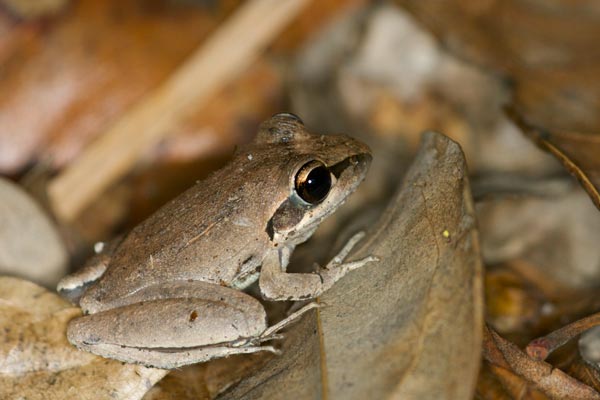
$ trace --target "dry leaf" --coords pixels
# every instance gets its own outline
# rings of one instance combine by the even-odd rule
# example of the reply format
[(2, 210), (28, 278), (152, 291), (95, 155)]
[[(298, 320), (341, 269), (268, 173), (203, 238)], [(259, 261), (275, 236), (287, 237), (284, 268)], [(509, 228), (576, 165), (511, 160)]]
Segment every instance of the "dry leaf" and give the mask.
[(69, 0), (0, 0), (0, 4), (7, 8), (13, 13), (20, 18), (27, 19), (52, 16), (63, 10), (69, 2)]
[(25, 192), (18, 186), (5, 179), (0, 178), (0, 274), (17, 276), (31, 280), (48, 287), (54, 287), (60, 278), (66, 274), (68, 265), (68, 254), (55, 226), (48, 216), (29, 194)]
[(600, 393), (571, 377), (559, 369), (543, 361), (534, 360), (512, 343), (502, 338), (490, 328), (485, 328), (484, 333), (484, 357), (500, 373), (516, 375), (534, 385), (533, 387), (542, 391), (552, 399), (591, 400), (600, 399)]
[(272, 358), (260, 369), (253, 375), (245, 379), (217, 399), (221, 400), (242, 399), (246, 400), (257, 399), (316, 399), (321, 398), (322, 388), (320, 345), (319, 336), (317, 329), (317, 317), (315, 312), (311, 311), (306, 315), (285, 334), (286, 338), (282, 348), (282, 354)]
[(486, 269), (485, 279), (486, 309), (486, 321), (501, 333), (512, 332), (526, 332), (533, 322), (537, 322), (544, 307), (544, 298), (540, 295), (540, 291), (522, 276), (511, 269), (511, 265), (505, 264)]
[(591, 363), (595, 363), (598, 368), (600, 368), (600, 327), (596, 327), (583, 334), (579, 341), (579, 347), (583, 357)]
[(165, 78), (231, 10), (236, 5), (231, 2), (222, 2), (210, 12), (207, 8), (163, 0), (152, 2), (136, 1), (73, 1), (68, 12), (56, 18), (43, 29), (35, 25), (17, 25), (12, 29), (28, 33), (14, 36), (1, 67), (3, 72), (0, 78), (0, 172), (16, 172), (30, 160), (39, 156), (51, 157), (54, 165), (61, 166), (71, 159), (112, 120)]
[(574, 360), (571, 360), (570, 364), (566, 370), (571, 376), (594, 389), (596, 392), (600, 393), (600, 367), (586, 359), (580, 354), (576, 352)]
[(477, 399), (501, 400), (550, 400), (550, 398), (536, 388), (535, 385), (527, 381), (521, 377), (506, 369), (491, 364), (487, 362), (483, 364), (479, 382), (478, 381)]
[(573, 131), (549, 130), (531, 124), (514, 109), (511, 109), (510, 114), (519, 125), (525, 134), (541, 148), (555, 156), (572, 175), (576, 177), (591, 198), (597, 208), (600, 208), (600, 157), (600, 125), (596, 127), (595, 134), (587, 134)]
[(333, 398), (388, 398), (417, 399), (428, 398), (471, 399), (479, 366), (482, 319), (482, 296), (481, 267), (473, 206), (468, 183), (464, 158), (459, 146), (442, 135), (429, 133), (424, 136), (421, 149), (399, 193), (393, 200), (367, 242), (355, 257), (373, 254), (381, 259), (380, 263), (357, 271), (339, 283), (322, 298), (323, 303), (332, 305), (321, 310), (329, 392)]
[(502, 74), (511, 80), (513, 93), (511, 105), (514, 116), (530, 138), (561, 161), (566, 168), (580, 180), (596, 204), (600, 209), (600, 165), (598, 161), (600, 146), (600, 51), (595, 39), (600, 35), (600, 8), (594, 0), (577, 1), (557, 0), (551, 3), (527, 0), (485, 1), (474, 0), (466, 1), (425, 2), (412, 0), (397, 0), (397, 3), (409, 10), (443, 41), (456, 52)]
[(512, 400), (516, 398), (520, 400), (548, 400), (548, 398), (540, 392), (530, 389), (524, 381), (515, 375), (503, 369), (492, 366), (488, 363), (484, 362), (481, 369), (477, 385), (475, 400)]
[(14, 278), (2, 277), (0, 281), (0, 318), (4, 334), (0, 351), (0, 398), (53, 399), (92, 399), (105, 398), (129, 400), (138, 399), (169, 371), (142, 367), (106, 359), (75, 349), (66, 339), (66, 326), (69, 320), (80, 315), (81, 310), (71, 305), (57, 295), (32, 283)]
[[(172, 371), (144, 396), (143, 400), (194, 400), (213, 399), (224, 392), (230, 387), (240, 382), (267, 364), (271, 365), (277, 365), (276, 357), (270, 351), (252, 354), (238, 355), (213, 360), (203, 363), (191, 365)], [(286, 351), (290, 337), (288, 336), (283, 346)], [(248, 386), (245, 381), (241, 386)], [(294, 338), (298, 336), (291, 334)]]
[(293, 105), (308, 121), (333, 130), (343, 127), (345, 132), (360, 135), (369, 132), (368, 139), (388, 140), (383, 150), (402, 154), (393, 158), (386, 172), (395, 171), (407, 152), (413, 154), (418, 144), (420, 134), (425, 130), (439, 130), (460, 143), (466, 156), (471, 173), (494, 171), (523, 172), (534, 176), (560, 170), (560, 166), (551, 157), (536, 149), (504, 114), (502, 108), (511, 95), (509, 86), (495, 75), (479, 68), (454, 55), (438, 44), (430, 33), (424, 30), (412, 16), (400, 8), (384, 3), (345, 18), (301, 53), (297, 67), (297, 83), (292, 88)]
[(528, 0), (483, 1), (475, 0), (453, 0), (441, 2), (424, 2), (416, 0), (396, 0), (396, 2), (408, 10), (433, 31), (440, 40), (454, 51), (511, 78), (515, 94), (514, 103), (537, 123), (543, 123), (549, 128), (588, 132), (591, 127), (598, 127), (600, 122), (600, 82), (597, 78), (600, 68), (600, 50), (595, 39), (600, 33), (600, 8), (594, 0), (571, 1), (567, 0), (556, 0), (551, 3)]
[(485, 262), (490, 265), (512, 261), (518, 259), (530, 265), (537, 272), (536, 279), (541, 285), (545, 281), (554, 281), (564, 287), (579, 288), (592, 288), (600, 284), (600, 248), (597, 244), (600, 239), (600, 215), (584, 192), (575, 185), (569, 185), (559, 192), (546, 194), (490, 195), (477, 204), (477, 212), (482, 241), (482, 252)]

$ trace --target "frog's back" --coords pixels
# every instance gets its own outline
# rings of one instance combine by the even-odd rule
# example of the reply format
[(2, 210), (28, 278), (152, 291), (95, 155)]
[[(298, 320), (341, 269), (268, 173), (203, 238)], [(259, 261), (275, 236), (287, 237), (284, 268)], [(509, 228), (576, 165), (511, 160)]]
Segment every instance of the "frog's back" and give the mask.
[[(266, 121), (251, 144), (239, 150), (231, 162), (166, 205), (132, 231), (117, 248), (104, 274), (82, 297), (83, 302), (105, 308), (117, 304), (125, 297), (145, 287), (181, 280), (196, 280), (228, 286), (242, 287), (260, 264), (267, 250), (276, 243), (291, 246), (306, 240), (323, 218), (330, 214), (360, 182), (364, 176), (368, 146), (343, 135), (326, 136), (308, 133), (299, 119), (288, 114), (279, 114)], [(309, 181), (307, 176), (297, 174), (315, 162), (320, 165), (315, 171), (330, 166), (329, 172), (344, 183), (333, 188), (327, 202), (296, 203), (296, 179), (301, 176), (303, 186)]]
[(233, 162), (197, 184), (172, 201), (168, 203), (130, 232), (116, 250), (105, 273), (86, 295), (93, 297), (94, 302), (105, 303), (121, 298), (142, 288), (168, 281), (187, 280), (199, 280), (229, 286), (243, 271), (239, 269), (244, 263), (259, 264), (261, 260), (253, 259), (262, 255), (269, 241), (264, 224), (273, 211), (271, 204), (256, 204), (256, 189), (267, 190), (267, 188), (257, 188), (253, 182), (241, 182), (227, 178), (240, 169), (240, 163)]

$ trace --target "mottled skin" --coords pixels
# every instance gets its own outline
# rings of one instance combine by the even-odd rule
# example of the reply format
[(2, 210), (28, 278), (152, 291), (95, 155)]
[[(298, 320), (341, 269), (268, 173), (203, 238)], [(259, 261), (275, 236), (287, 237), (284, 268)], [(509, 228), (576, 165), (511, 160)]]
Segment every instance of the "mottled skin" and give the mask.
[[(307, 132), (301, 121), (291, 114), (279, 114), (263, 123), (254, 142), (237, 150), (230, 163), (173, 200), (93, 259), (81, 272), (64, 278), (59, 285), (59, 291), (78, 301), (86, 316), (73, 320), (68, 327), (68, 339), (78, 347), (104, 356), (151, 366), (170, 368), (232, 354), (274, 349), (259, 344), (273, 337), (275, 333), (298, 315), (289, 318), (274, 329), (267, 328), (265, 311), (259, 301), (239, 290), (258, 280), (262, 296), (271, 300), (297, 300), (315, 298), (349, 271), (372, 261), (371, 257), (352, 263), (343, 263), (344, 257), (357, 240), (358, 236), (327, 266), (312, 274), (289, 274), (284, 271), (294, 247), (309, 238), (322, 220), (336, 210), (364, 178), (371, 159), (368, 147), (345, 135), (317, 135)], [(294, 188), (296, 174), (301, 167), (312, 160), (318, 160), (330, 169), (333, 183), (325, 199), (317, 204), (309, 204), (300, 199)]]

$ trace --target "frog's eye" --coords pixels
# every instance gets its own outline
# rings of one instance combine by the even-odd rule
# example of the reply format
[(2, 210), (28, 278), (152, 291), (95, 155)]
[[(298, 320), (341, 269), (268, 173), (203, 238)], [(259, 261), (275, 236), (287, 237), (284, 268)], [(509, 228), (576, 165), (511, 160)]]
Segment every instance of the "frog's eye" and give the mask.
[(332, 185), (332, 178), (329, 169), (320, 161), (313, 160), (302, 166), (295, 176), (295, 190), (299, 197), (306, 202), (313, 205), (320, 203), (326, 197), (330, 190)]

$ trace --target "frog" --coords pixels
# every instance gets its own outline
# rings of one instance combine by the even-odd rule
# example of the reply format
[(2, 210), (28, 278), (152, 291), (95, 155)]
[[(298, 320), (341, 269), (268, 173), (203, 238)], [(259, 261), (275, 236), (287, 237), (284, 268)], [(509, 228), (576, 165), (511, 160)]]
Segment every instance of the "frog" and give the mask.
[[(67, 338), (76, 348), (119, 361), (158, 368), (170, 369), (232, 355), (262, 352), (280, 353), (276, 347), (265, 343), (282, 337), (281, 331), (308, 311), (319, 306), (314, 300), (349, 272), (376, 261), (375, 255), (358, 260), (346, 261), (353, 248), (364, 238), (365, 232), (357, 232), (326, 265), (304, 273), (286, 272), (294, 248), (309, 239), (324, 219), (334, 213), (365, 178), (372, 159), (370, 148), (360, 141), (344, 134), (330, 135), (311, 133), (299, 117), (290, 113), (278, 113), (262, 123), (253, 141), (236, 149), (229, 163), (166, 204), (124, 236), (97, 248), (98, 252), (81, 270), (65, 277), (58, 284), (57, 291), (80, 306), (84, 314), (68, 322)], [(264, 305), (246, 290), (256, 282), (262, 299), (272, 301), (295, 301), (308, 303), (270, 327)]]

